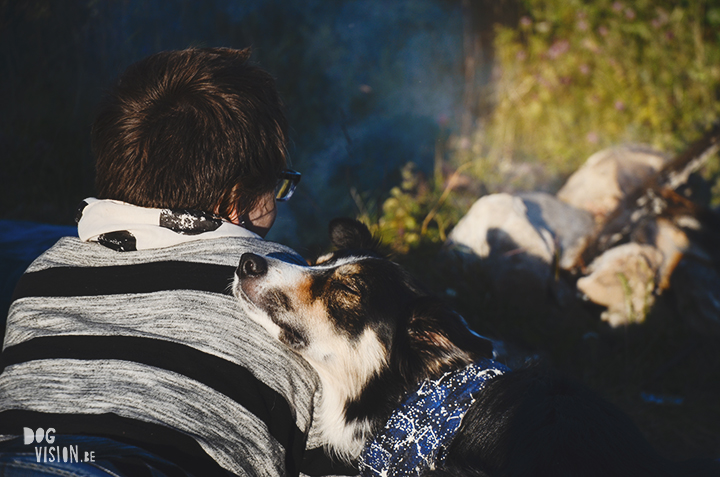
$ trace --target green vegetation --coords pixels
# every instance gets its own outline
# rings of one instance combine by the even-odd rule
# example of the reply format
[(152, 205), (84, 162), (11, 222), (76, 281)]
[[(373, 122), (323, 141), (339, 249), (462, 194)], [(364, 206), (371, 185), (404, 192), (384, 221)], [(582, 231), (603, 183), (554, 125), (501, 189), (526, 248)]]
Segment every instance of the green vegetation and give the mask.
[(676, 151), (701, 134), (702, 130), (718, 118), (720, 106), (717, 96), (720, 83), (720, 1), (666, 2), (647, 1), (627, 2), (600, 0), (589, 3), (580, 1), (526, 0), (530, 15), (521, 18), (518, 29), (502, 28), (498, 31), (496, 46), (501, 73), (498, 83), (497, 102), (489, 135), (490, 141), (500, 154), (515, 158), (534, 158), (561, 172), (571, 172), (597, 149), (623, 142), (644, 142), (662, 150)]
[[(720, 115), (720, 1), (640, 1), (523, 0), (526, 12), (515, 27), (498, 27), (494, 43), (497, 70), (489, 87), (495, 100), (487, 122), (482, 122), (472, 136), (449, 139), (445, 170), (460, 170), (482, 182), (486, 191), (540, 189), (553, 190), (591, 155), (600, 149), (621, 143), (644, 143), (670, 153), (678, 152), (703, 133)], [(435, 167), (436, 177), (424, 182), (407, 168), (401, 185), (393, 190), (383, 206), (379, 228), (399, 252), (426, 242), (441, 240), (462, 214), (452, 205), (467, 206), (467, 200), (459, 200), (447, 191), (453, 186), (449, 174), (437, 176), (443, 168)], [(720, 205), (720, 161), (716, 155), (704, 168), (703, 175), (714, 184), (712, 205)]]
[[(397, 252), (406, 253), (412, 248), (416, 248), (423, 244), (439, 244), (445, 241), (449, 229), (455, 225), (470, 204), (472, 199), (452, 192), (459, 179), (462, 166), (445, 180), (442, 171), (437, 170), (430, 181), (417, 171), (413, 163), (408, 163), (401, 171), (402, 183), (390, 190), (390, 197), (382, 204), (382, 214), (374, 230)], [(360, 218), (367, 222), (372, 222), (371, 218), (366, 215)]]

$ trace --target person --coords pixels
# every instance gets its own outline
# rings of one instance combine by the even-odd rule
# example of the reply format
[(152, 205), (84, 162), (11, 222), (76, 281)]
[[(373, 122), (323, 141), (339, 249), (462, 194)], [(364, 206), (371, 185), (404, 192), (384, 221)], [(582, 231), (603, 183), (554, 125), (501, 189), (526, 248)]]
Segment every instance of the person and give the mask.
[(323, 452), (312, 432), (313, 410), (320, 394), (319, 380), (308, 364), (274, 340), (259, 326), (242, 313), (229, 290), (241, 254), (248, 252), (304, 263), (292, 249), (263, 239), (277, 217), (276, 201), (289, 199), (301, 175), (287, 168), (287, 123), (273, 77), (249, 61), (250, 49), (201, 48), (157, 53), (130, 66), (109, 92), (92, 127), (92, 143), (96, 161), (96, 197), (84, 200), (78, 213), (78, 237), (64, 237), (33, 262), (18, 282), (9, 312), (0, 367), (0, 475), (166, 476), (354, 474), (354, 469), (333, 462)]

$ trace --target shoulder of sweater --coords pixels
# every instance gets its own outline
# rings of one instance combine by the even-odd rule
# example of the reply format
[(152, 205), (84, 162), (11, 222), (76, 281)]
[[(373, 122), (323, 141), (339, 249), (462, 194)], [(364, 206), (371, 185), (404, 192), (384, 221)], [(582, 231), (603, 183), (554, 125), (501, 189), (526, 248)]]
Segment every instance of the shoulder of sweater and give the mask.
[(224, 237), (204, 240), (200, 239), (168, 247), (128, 252), (119, 252), (93, 242), (84, 242), (76, 237), (64, 237), (35, 260), (26, 271), (31, 272), (54, 267), (83, 267), (118, 266), (160, 261), (183, 261), (233, 266), (237, 265), (242, 254), (248, 252), (264, 255), (284, 256), (288, 261), (303, 262), (302, 257), (289, 247), (277, 243), (255, 238), (233, 237)]

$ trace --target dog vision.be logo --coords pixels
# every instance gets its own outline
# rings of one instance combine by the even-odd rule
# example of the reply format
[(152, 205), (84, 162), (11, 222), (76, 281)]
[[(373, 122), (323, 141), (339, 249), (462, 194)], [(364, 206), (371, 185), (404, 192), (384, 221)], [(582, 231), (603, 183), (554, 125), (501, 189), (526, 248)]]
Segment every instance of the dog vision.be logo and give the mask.
[(39, 428), (35, 430), (25, 427), (23, 429), (23, 439), (25, 445), (39, 444), (34, 447), (37, 463), (44, 462), (62, 462), (67, 463), (90, 462), (94, 462), (95, 458), (94, 451), (88, 451), (84, 452), (81, 460), (78, 445), (69, 445), (65, 446), (55, 445), (56, 433), (55, 428), (49, 428), (46, 430)]

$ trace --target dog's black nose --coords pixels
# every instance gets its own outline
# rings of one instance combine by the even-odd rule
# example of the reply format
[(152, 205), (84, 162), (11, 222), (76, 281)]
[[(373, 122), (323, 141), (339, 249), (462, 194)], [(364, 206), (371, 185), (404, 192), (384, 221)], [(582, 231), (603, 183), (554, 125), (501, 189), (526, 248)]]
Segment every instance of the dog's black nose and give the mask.
[(240, 278), (255, 277), (263, 275), (267, 272), (268, 268), (267, 261), (262, 257), (253, 253), (244, 253), (241, 257), (236, 273)]

